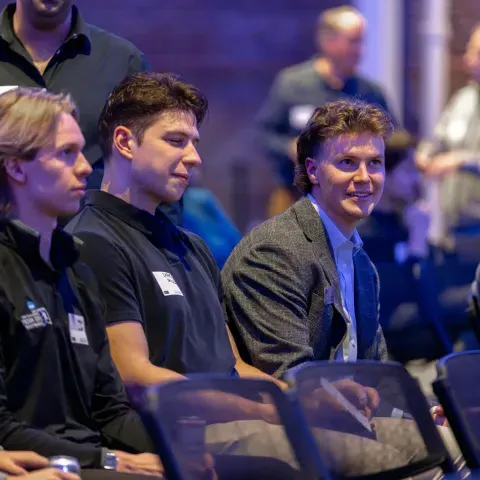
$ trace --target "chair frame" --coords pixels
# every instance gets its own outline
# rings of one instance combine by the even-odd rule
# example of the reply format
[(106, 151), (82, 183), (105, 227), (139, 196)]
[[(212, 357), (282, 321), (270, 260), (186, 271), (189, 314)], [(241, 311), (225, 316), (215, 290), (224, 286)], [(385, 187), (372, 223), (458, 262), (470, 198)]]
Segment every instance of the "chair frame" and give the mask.
[(470, 470), (476, 470), (480, 469), (480, 454), (475, 447), (476, 437), (472, 432), (462, 413), (458, 405), (457, 395), (453, 388), (449, 378), (449, 370), (448, 365), (451, 360), (469, 356), (477, 356), (480, 363), (480, 351), (466, 351), (451, 354), (444, 357), (437, 362), (437, 377), (432, 384), (433, 389), (441, 404), (457, 441), (462, 452), (467, 465)]
[(471, 299), (472, 310), (467, 314), (469, 318), (471, 327), (477, 339), (478, 343), (480, 343), (480, 305), (478, 297), (472, 294)]
[(143, 395), (143, 399), (131, 399), (135, 406), (153, 442), (165, 468), (167, 479), (172, 480), (184, 480), (179, 462), (174, 453), (169, 443), (169, 436), (162, 421), (157, 419), (156, 412), (162, 405), (157, 401), (162, 398), (168, 398), (179, 393), (204, 389), (211, 389), (229, 393), (238, 394), (239, 390), (238, 386), (239, 382), (243, 382), (245, 390), (255, 391), (268, 394), (274, 402), (286, 434), (290, 441), (292, 449), (300, 466), (305, 473), (304, 480), (330, 480), (330, 475), (319, 454), (313, 437), (307, 425), (297, 420), (303, 417), (295, 398), (288, 392), (284, 392), (273, 382), (261, 379), (250, 379), (226, 377), (222, 375), (203, 375), (199, 374), (190, 376), (188, 380), (181, 380), (151, 387), (144, 388), (142, 393), (136, 393), (137, 397)]
[[(351, 364), (355, 368), (370, 368), (385, 371), (387, 377), (389, 370), (401, 376), (402, 382), (408, 384), (409, 390), (408, 403), (414, 407), (416, 412), (414, 418), (418, 426), (420, 433), (429, 453), (428, 457), (414, 464), (372, 474), (355, 477), (355, 480), (399, 480), (421, 474), (435, 468), (441, 468), (444, 474), (450, 474), (456, 471), (454, 464), (437, 429), (430, 413), (430, 407), (420, 387), (418, 380), (412, 377), (404, 367), (399, 362), (381, 362), (370, 360), (360, 360)], [(292, 368), (286, 373), (285, 378), (290, 387), (295, 390), (301, 377), (309, 375), (316, 370), (331, 374), (336, 370), (346, 370), (348, 363), (321, 361), (315, 361)], [(302, 412), (304, 423), (308, 424), (306, 417)], [(350, 480), (354, 480), (354, 477), (346, 477)], [(296, 400), (300, 405), (300, 398)]]

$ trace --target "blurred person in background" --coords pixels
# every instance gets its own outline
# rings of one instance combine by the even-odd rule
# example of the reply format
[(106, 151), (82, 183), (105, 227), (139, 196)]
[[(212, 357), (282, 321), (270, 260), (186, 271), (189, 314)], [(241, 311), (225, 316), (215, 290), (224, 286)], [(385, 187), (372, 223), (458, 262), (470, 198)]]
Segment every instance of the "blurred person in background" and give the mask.
[(183, 196), (183, 214), (182, 227), (200, 236), (206, 243), (213, 255), (219, 269), (221, 269), (233, 249), (241, 238), (241, 234), (223, 208), (220, 202), (210, 190), (199, 185), (200, 178), (201, 174), (201, 170), (194, 170), (188, 187)]
[(390, 112), (384, 92), (381, 86), (356, 73), (361, 58), (366, 30), (366, 21), (359, 11), (349, 5), (326, 10), (320, 14), (317, 24), (315, 43), (318, 50), (317, 56), (305, 62), (283, 69), (277, 74), (265, 103), (260, 111), (258, 120), (260, 129), (261, 140), (269, 158), (272, 162), (280, 185), (272, 194), (267, 208), (269, 216), (279, 213), (287, 208), (299, 198), (298, 193), (293, 184), (296, 149), (296, 139), (316, 107), (341, 99), (356, 98), (372, 104), (378, 105)]
[(384, 191), (381, 199), (375, 209), (369, 217), (361, 221), (358, 226), (358, 231), (364, 243), (364, 248), (374, 263), (413, 260), (420, 258), (425, 258), (428, 254), (428, 242), (427, 235), (430, 216), (427, 204), (421, 197), (421, 175), (414, 161), (414, 142), (411, 135), (404, 131), (396, 136), (395, 144), (391, 144), (385, 155), (385, 168), (386, 174)]
[(432, 217), (428, 236), (432, 247), (445, 251), (452, 251), (455, 247), (452, 232), (453, 228), (463, 223), (480, 223), (480, 24), (473, 29), (464, 57), (464, 62), (471, 78), (467, 85), (455, 92), (445, 108), (435, 129), (433, 137), (420, 143), (416, 153), (416, 163), (426, 176), (426, 196)]

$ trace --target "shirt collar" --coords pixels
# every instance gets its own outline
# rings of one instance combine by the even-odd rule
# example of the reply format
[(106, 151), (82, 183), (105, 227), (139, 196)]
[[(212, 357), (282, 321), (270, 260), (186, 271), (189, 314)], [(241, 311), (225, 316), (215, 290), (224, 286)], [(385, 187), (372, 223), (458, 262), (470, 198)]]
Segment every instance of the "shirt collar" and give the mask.
[(146, 211), (138, 208), (119, 198), (109, 193), (99, 190), (88, 190), (86, 194), (86, 205), (97, 207), (107, 211), (119, 219), (123, 222), (140, 231), (146, 236), (151, 238), (158, 237), (164, 237), (167, 231), (173, 239), (179, 239), (189, 242), (188, 236), (163, 212), (157, 209), (155, 215), (153, 215)]
[[(64, 42), (64, 44), (68, 42), (78, 42), (78, 45), (82, 45), (86, 53), (90, 53), (91, 43), (91, 37), (89, 29), (78, 9), (74, 4), (72, 7), (72, 25), (69, 34)], [(0, 14), (0, 37), (9, 44), (16, 42), (20, 42), (13, 29), (13, 17), (16, 7), (14, 3), (7, 5)]]
[(319, 215), (327, 233), (333, 250), (336, 251), (345, 243), (350, 242), (353, 246), (354, 254), (362, 247), (363, 243), (356, 229), (355, 229), (351, 238), (349, 239), (343, 234), (337, 226), (324, 211), (310, 193), (308, 194), (308, 198)]
[[(16, 250), (19, 254), (25, 258), (31, 259), (35, 257), (40, 260), (40, 233), (19, 220), (14, 220), (2, 219), (0, 222), (0, 242), (7, 244)], [(53, 230), (50, 253), (50, 260), (53, 267), (56, 271), (61, 271), (66, 267), (70, 266), (79, 258), (79, 249), (83, 243), (80, 239), (74, 237), (60, 228)]]

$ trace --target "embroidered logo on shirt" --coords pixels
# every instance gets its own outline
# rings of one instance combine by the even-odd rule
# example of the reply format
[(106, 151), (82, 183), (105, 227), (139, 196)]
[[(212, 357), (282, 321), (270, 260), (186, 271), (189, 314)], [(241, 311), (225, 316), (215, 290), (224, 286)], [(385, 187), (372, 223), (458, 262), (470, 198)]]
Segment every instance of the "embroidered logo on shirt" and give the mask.
[(178, 295), (183, 296), (182, 292), (175, 281), (175, 280), (171, 274), (167, 272), (152, 272), (163, 293), (165, 296)]
[(27, 303), (27, 307), (31, 313), (20, 316), (20, 320), (24, 326), (27, 330), (31, 330), (37, 328), (45, 327), (47, 325), (51, 325), (52, 323), (51, 319), (47, 311), (44, 307), (36, 308), (34, 302), (29, 300)]

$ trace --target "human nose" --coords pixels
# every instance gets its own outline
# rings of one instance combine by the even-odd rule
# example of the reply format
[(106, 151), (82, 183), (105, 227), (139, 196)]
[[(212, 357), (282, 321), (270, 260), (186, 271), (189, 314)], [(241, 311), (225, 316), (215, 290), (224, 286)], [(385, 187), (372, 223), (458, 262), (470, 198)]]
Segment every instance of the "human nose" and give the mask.
[(370, 179), (368, 169), (365, 163), (361, 162), (359, 166), (355, 173), (354, 180), (355, 182), (360, 183), (364, 183), (369, 182)]
[(75, 169), (78, 176), (83, 177), (87, 177), (91, 174), (92, 170), (92, 168), (83, 153), (80, 152), (76, 160)]
[(187, 148), (183, 162), (190, 165), (193, 167), (197, 167), (201, 165), (202, 163), (200, 156), (195, 145), (194, 144), (190, 144)]

